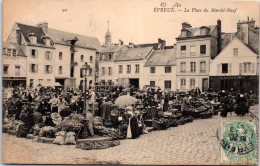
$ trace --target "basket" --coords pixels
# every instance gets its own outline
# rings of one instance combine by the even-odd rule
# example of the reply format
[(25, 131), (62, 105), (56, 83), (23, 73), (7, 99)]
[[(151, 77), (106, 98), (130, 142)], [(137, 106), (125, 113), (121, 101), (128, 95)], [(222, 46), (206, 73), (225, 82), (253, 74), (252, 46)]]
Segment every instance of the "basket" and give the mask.
[(147, 120), (144, 121), (144, 122), (148, 127), (152, 127), (152, 125), (153, 121), (149, 119)]
[(165, 123), (160, 123), (156, 120), (153, 120), (152, 123), (152, 125), (155, 129), (160, 130), (164, 130), (168, 128), (168, 125)]

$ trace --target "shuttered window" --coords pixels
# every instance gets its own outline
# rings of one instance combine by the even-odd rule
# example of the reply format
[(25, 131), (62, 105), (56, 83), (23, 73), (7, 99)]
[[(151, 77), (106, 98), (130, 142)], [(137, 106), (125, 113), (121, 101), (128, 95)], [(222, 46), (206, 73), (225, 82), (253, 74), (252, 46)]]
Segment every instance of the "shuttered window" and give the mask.
[(217, 73), (220, 74), (220, 64), (217, 64)]
[(230, 62), (228, 65), (228, 73), (231, 73), (232, 68), (232, 64)]
[(255, 63), (253, 61), (252, 66), (252, 72), (254, 75), (255, 71)]
[(243, 72), (243, 68), (242, 63), (239, 63), (239, 74), (242, 74)]

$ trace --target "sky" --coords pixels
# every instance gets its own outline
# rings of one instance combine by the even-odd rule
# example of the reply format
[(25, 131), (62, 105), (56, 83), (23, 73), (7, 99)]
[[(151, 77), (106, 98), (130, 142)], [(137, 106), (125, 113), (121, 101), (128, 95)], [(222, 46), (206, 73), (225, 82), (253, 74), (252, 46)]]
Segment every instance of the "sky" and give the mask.
[[(156, 43), (159, 38), (166, 40), (166, 45), (172, 45), (177, 42), (175, 38), (180, 34), (181, 22), (189, 22), (194, 27), (206, 26), (211, 25), (216, 25), (219, 18), (222, 22), (222, 32), (236, 32), (236, 24), (238, 21), (247, 20), (247, 17), (256, 20), (256, 25), (259, 26), (259, 2), (255, 1), (240, 1), (208, 0), (206, 1), (198, 0), (112, 0), (27, 0), (3, 0), (3, 41), (7, 39), (13, 25), (17, 22), (31, 25), (35, 25), (40, 22), (47, 21), (50, 28), (52, 28), (79, 34), (98, 38), (101, 44), (103, 44), (109, 21), (109, 29), (111, 33), (113, 43), (118, 43), (119, 39), (123, 40), (125, 44), (132, 42), (136, 44), (149, 43)], [(174, 6), (174, 12), (154, 12), (155, 8), (171, 8)], [(225, 9), (225, 12), (211, 12), (211, 8), (221, 9)], [(193, 8), (202, 9), (202, 12), (191, 12)], [(233, 12), (227, 12), (227, 8), (231, 8)], [(209, 11), (203, 12), (206, 7)], [(184, 12), (185, 8), (190, 12)]]

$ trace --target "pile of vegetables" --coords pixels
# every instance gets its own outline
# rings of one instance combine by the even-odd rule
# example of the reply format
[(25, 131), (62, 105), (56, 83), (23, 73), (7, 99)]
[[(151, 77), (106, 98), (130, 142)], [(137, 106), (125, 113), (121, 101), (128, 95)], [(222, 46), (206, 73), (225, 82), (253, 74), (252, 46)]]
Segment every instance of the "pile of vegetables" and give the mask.
[(101, 117), (97, 116), (95, 116), (93, 120), (94, 122), (93, 121), (94, 125), (95, 126), (103, 126), (103, 122)]
[(20, 124), (22, 124), (24, 123), (20, 120), (9, 119), (5, 119), (3, 123), (4, 123), (3, 128), (5, 128), (9, 130), (12, 130), (17, 131), (17, 129)]
[(158, 119), (154, 119), (152, 123), (152, 125), (155, 129), (162, 130), (168, 128), (170, 123), (169, 124), (169, 120), (165, 118), (160, 118)]
[(73, 129), (78, 129), (82, 127), (83, 125), (84, 116), (80, 114), (72, 114), (62, 120), (59, 126), (63, 129), (61, 130), (69, 131), (73, 131)]
[(81, 143), (75, 146), (78, 148), (81, 148), (83, 150), (91, 150), (100, 149), (104, 149), (120, 145), (120, 141), (116, 140), (112, 140), (114, 141), (106, 141), (90, 142)]
[(104, 127), (106, 126), (94, 126), (94, 133), (102, 136), (108, 136), (113, 138), (114, 139), (120, 139), (120, 133), (119, 129)]

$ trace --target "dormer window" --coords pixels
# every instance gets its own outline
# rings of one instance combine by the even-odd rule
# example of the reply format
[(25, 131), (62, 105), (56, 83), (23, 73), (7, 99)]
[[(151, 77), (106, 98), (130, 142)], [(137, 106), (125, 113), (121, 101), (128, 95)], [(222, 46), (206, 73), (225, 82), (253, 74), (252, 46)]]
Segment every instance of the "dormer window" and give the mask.
[(31, 42), (31, 43), (36, 44), (37, 42), (37, 37), (35, 33), (31, 33), (27, 35), (29, 36), (28, 37)]
[(7, 56), (11, 56), (11, 49), (7, 49)]
[(50, 40), (51, 39), (46, 39), (46, 43), (45, 41), (46, 46), (50, 46), (51, 45)]
[(16, 56), (17, 52), (16, 49), (13, 49), (12, 52), (12, 56)]
[(47, 36), (43, 36), (41, 37), (44, 42), (46, 46), (51, 46), (51, 41), (49, 37)]
[(191, 32), (187, 29), (183, 28), (181, 31), (181, 35), (182, 37), (186, 37), (190, 35)]
[(200, 29), (200, 33), (201, 35), (205, 35), (209, 32), (209, 28), (204, 26), (203, 25)]
[(187, 35), (187, 31), (188, 30), (185, 29), (181, 30), (181, 35), (182, 37), (186, 37)]

